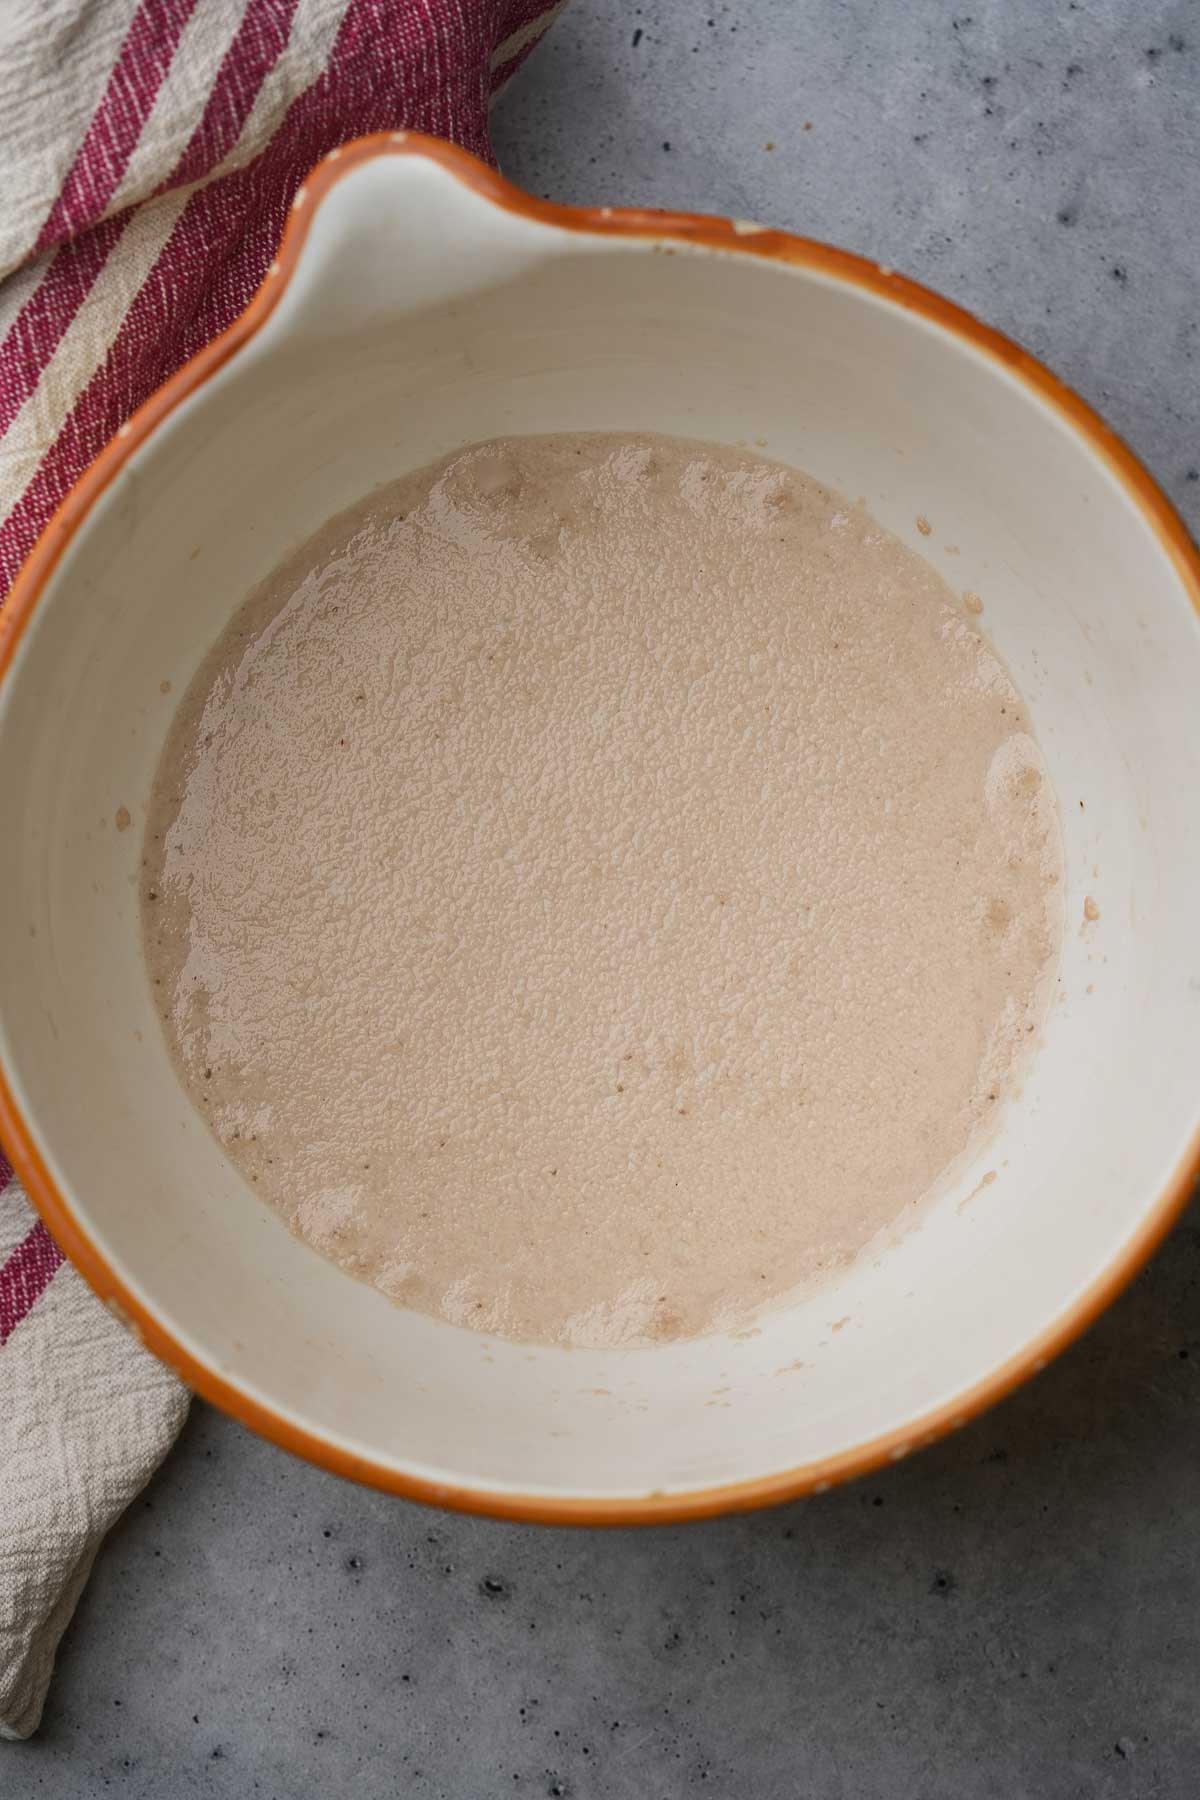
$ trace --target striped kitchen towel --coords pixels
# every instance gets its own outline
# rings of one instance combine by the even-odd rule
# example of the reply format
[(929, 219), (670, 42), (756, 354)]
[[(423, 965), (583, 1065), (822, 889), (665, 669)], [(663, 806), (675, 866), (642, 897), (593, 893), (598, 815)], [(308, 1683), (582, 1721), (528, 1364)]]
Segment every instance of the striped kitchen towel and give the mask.
[[(134, 409), (173, 371), (243, 309), (270, 264), (294, 192), (316, 160), (341, 141), (400, 126), (443, 135), (489, 158), (488, 104), (559, 10), (544, 0), (102, 0), (2, 0), (0, 21), (0, 597), (71, 483)], [(71, 1614), (102, 1536), (165, 1454), (183, 1419), (187, 1396), (175, 1377), (134, 1344), (68, 1267), (0, 1155), (0, 1737), (25, 1737), (37, 1727), (58, 1639)]]

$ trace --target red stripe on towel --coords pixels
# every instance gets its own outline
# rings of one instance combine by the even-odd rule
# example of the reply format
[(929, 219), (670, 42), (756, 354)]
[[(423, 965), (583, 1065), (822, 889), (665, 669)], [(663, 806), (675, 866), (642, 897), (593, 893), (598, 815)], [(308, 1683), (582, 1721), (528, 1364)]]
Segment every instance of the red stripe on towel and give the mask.
[(0, 1348), (6, 1342), (46, 1289), (65, 1259), (44, 1224), (40, 1220), (11, 1254), (0, 1270)]

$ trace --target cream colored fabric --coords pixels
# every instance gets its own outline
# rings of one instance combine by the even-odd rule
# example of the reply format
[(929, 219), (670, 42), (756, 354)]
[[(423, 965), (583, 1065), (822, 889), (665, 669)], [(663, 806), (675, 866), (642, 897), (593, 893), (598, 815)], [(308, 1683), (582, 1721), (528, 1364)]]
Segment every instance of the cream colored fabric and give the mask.
[[(64, 1265), (0, 1350), (0, 1738), (24, 1738), (37, 1727), (59, 1637), (73, 1610), (102, 1537), (163, 1458), (182, 1423), (188, 1400), (186, 1389), (163, 1365), (134, 1342), (69, 1265)], [(26, 1203), (13, 1184), (0, 1199), (9, 1216)], [(7, 1791), (0, 1762), (0, 1793)]]

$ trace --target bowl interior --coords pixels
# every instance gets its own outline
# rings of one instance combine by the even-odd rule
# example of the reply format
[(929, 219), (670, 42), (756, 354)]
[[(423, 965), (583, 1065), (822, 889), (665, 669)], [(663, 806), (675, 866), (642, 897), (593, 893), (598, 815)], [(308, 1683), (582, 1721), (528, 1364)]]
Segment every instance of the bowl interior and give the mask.
[[(0, 830), (9, 865), (0, 893), (0, 1049), (16, 1100), (77, 1220), (127, 1285), (192, 1356), (282, 1417), (389, 1472), (494, 1495), (622, 1498), (708, 1488), (835, 1457), (962, 1396), (1061, 1318), (1149, 1220), (1197, 1125), (1200, 945), (1197, 935), (1200, 633), (1182, 573), (1107, 460), (1006, 364), (929, 319), (826, 270), (652, 241), (573, 232), (503, 212), (420, 158), (381, 158), (348, 172), (318, 209), (288, 291), (262, 330), (148, 439), (104, 492), (51, 577), (0, 695)], [(1066, 930), (1058, 997), (1026, 1086), (973, 1166), (884, 1254), (864, 1257), (825, 1292), (777, 1312), (753, 1335), (605, 1354), (506, 1345), (394, 1308), (295, 1241), (238, 1176), (192, 1111), (168, 1064), (140, 954), (136, 884), (141, 824), (160, 746), (179, 694), (247, 588), (324, 519), (375, 486), (463, 444), (497, 434), (583, 428), (658, 430), (760, 448), (867, 502), (878, 518), (985, 603), (983, 622), (1023, 688), (1059, 797), (1067, 853)]]

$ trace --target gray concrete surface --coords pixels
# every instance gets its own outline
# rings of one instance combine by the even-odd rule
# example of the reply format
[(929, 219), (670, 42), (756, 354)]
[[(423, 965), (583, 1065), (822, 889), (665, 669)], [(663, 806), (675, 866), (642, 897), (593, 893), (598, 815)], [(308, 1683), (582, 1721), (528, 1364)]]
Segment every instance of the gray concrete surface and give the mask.
[[(41, 1737), (0, 1753), (0, 1796), (85, 1796), (461, 1800), (570, 1794), (576, 1800), (982, 1800), (1171, 1799), (1200, 1793), (1200, 1214), (1194, 1211), (1146, 1274), (1089, 1337), (1037, 1382), (951, 1442), (850, 1489), (764, 1515), (649, 1533), (550, 1532), (436, 1515), (351, 1488), (291, 1460), (198, 1405), (175, 1456), (110, 1539), (66, 1642)], [(932, 282), (1026, 342), (1095, 402), (1144, 456), (1196, 528), (1200, 521), (1200, 12), (1184, 0), (663, 0), (659, 5), (578, 0), (496, 111), (495, 140), (509, 174), (536, 191), (570, 199), (674, 204), (762, 218), (853, 246)]]

